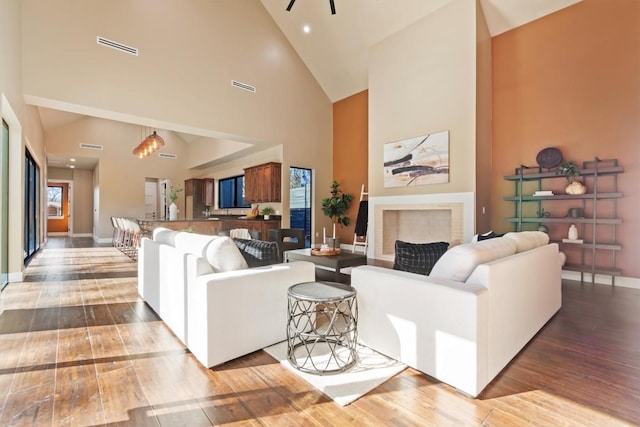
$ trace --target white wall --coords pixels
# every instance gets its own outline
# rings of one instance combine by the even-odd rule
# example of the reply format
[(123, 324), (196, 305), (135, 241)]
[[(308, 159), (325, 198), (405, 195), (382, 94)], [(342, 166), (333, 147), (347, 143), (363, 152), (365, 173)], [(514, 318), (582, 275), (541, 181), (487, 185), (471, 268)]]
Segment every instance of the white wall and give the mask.
[[(86, 0), (62, 0), (54, 2), (23, 0), (23, 33), (24, 91), (26, 99), (35, 104), (77, 112), (87, 112), (100, 117), (147, 124), (154, 127), (255, 144), (251, 152), (259, 152), (274, 146), (282, 146), (283, 177), (283, 205), (288, 206), (288, 167), (292, 165), (314, 169), (315, 181), (321, 188), (329, 187), (332, 177), (332, 104), (260, 2), (253, 0), (188, 1), (180, 0), (140, 0), (135, 2)], [(98, 174), (100, 196), (100, 229), (108, 229), (106, 221), (111, 213), (142, 215), (129, 204), (138, 195), (136, 191), (119, 199), (109, 195), (122, 190), (119, 184), (113, 184), (112, 173), (102, 163)], [(189, 160), (185, 167), (226, 167), (210, 161), (221, 149), (208, 147), (184, 152)], [(95, 44), (98, 35), (138, 48), (140, 56), (129, 55)], [(253, 94), (230, 86), (232, 78), (256, 86), (257, 92)], [(46, 142), (49, 148), (60, 153), (53, 145), (61, 142), (57, 139)], [(185, 175), (199, 175), (200, 169), (188, 170)], [(131, 138), (120, 141), (110, 139), (114, 143), (133, 143)], [(115, 182), (136, 183), (119, 177)], [(318, 197), (315, 213), (320, 216)]]
[[(475, 190), (476, 110), (476, 7), (476, 3), (465, 0), (454, 0), (439, 10), (372, 47), (369, 75), (369, 191), (371, 196), (467, 192)], [(444, 130), (450, 130), (450, 183), (444, 184), (385, 189), (383, 181), (383, 144)]]
[[(0, 91), (1, 97), (0, 114), (10, 127), (9, 168), (9, 180), (11, 184), (9, 194), (9, 281), (18, 281), (22, 279), (23, 261), (23, 222), (24, 216), (23, 185), (24, 151), (26, 146), (41, 169), (41, 184), (45, 182), (46, 172), (44, 157), (44, 139), (36, 109), (25, 104), (22, 95), (22, 65), (21, 10), (22, 2), (18, 0), (0, 0), (0, 70)], [(43, 234), (39, 239), (43, 242)], [(43, 223), (41, 217), (41, 231)]]

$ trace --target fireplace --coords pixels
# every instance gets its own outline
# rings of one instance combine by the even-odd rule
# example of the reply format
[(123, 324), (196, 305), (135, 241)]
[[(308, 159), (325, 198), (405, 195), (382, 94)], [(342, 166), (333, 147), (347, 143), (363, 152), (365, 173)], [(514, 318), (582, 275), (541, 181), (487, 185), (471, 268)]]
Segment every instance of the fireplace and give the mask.
[(403, 196), (369, 197), (369, 248), (367, 256), (382, 260), (393, 261), (395, 256), (395, 241), (400, 240), (413, 243), (423, 243), (441, 241), (449, 242), (453, 246), (470, 240), (473, 234), (474, 226), (474, 198), (473, 193), (446, 193)]

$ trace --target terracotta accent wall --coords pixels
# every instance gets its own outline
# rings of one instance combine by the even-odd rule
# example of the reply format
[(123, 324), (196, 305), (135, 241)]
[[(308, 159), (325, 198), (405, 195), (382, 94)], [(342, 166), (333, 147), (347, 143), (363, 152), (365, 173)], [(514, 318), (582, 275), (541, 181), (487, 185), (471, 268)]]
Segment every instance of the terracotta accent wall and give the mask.
[[(341, 238), (341, 242), (349, 244), (353, 243), (353, 238), (358, 211), (361, 186), (365, 183), (365, 191), (368, 191), (368, 103), (368, 91), (363, 91), (333, 104), (333, 176), (340, 184), (341, 189), (345, 192), (350, 193), (354, 196), (354, 201), (348, 214), (351, 219), (351, 225), (343, 228), (337, 227), (336, 234)], [(329, 196), (330, 188), (322, 188), (316, 187), (322, 198)], [(328, 228), (330, 225), (328, 218), (324, 217)]]
[(640, 278), (640, 225), (638, 211), (640, 204), (640, 41), (640, 2), (636, 0), (585, 0), (575, 5), (493, 38), (492, 42), (493, 106), (492, 209), (492, 225), (495, 230), (508, 231), (512, 227), (502, 219), (513, 214), (513, 204), (501, 199), (513, 191), (513, 184), (503, 180), (504, 175), (512, 174), (520, 164), (536, 165), (536, 155), (543, 147), (556, 146), (562, 151), (564, 159), (578, 161), (591, 160), (596, 156), (603, 159), (616, 158), (625, 171), (618, 179), (618, 189), (625, 195), (618, 203), (618, 215), (624, 223), (618, 228), (617, 241), (623, 246), (616, 257), (624, 277)]
[(475, 221), (475, 229), (480, 233), (490, 230), (491, 187), (490, 180), (486, 179), (491, 169), (492, 148), (491, 129), (491, 89), (491, 37), (481, 7), (477, 6), (476, 23), (476, 145), (475, 155), (476, 166)]

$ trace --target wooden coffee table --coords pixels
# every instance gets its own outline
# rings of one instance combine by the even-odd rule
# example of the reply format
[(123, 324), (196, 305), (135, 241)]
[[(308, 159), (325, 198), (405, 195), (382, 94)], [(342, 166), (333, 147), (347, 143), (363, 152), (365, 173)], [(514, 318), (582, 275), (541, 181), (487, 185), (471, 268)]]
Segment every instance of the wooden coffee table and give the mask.
[(313, 263), (318, 266), (328, 267), (335, 270), (335, 281), (340, 282), (340, 270), (343, 268), (367, 264), (367, 258), (362, 254), (347, 252), (341, 252), (340, 254), (331, 256), (317, 256), (311, 254), (311, 249), (307, 248), (308, 249), (289, 250), (284, 252), (284, 258), (285, 262), (296, 261), (308, 261)]

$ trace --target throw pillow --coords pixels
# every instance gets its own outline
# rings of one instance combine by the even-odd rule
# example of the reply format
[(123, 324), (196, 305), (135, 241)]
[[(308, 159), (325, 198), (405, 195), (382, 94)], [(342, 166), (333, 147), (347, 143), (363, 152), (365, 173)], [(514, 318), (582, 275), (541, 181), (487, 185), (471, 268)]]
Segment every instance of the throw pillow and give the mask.
[(235, 238), (233, 240), (250, 268), (274, 264), (279, 262), (279, 254), (277, 242), (270, 242), (258, 240), (251, 240)]
[(548, 234), (540, 231), (523, 231), (521, 232), (510, 232), (505, 234), (504, 237), (513, 240), (516, 244), (517, 248), (517, 252), (523, 252), (541, 246), (545, 245), (549, 243), (549, 238)]
[(425, 275), (428, 275), (439, 258), (447, 251), (449, 244), (446, 242), (420, 243), (410, 243), (397, 240), (395, 243), (395, 252), (394, 269), (404, 271)]
[(444, 254), (436, 264), (431, 272), (430, 277), (435, 278), (440, 278), (462, 282), (466, 281), (478, 265), (511, 255), (516, 254), (516, 245), (514, 241), (504, 238), (495, 238), (477, 242), (463, 244), (453, 247)]
[(248, 265), (240, 251), (231, 239), (231, 238), (225, 236), (223, 237), (218, 237), (210, 242), (206, 249), (206, 259), (212, 267), (215, 272), (221, 272), (238, 270), (248, 268)]
[(478, 241), (486, 240), (503, 236), (503, 234), (498, 234), (493, 231), (490, 231), (490, 232), (482, 234), (478, 234), (477, 238), (477, 242)]

